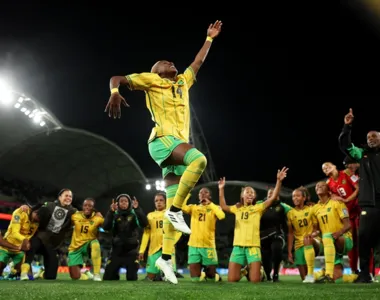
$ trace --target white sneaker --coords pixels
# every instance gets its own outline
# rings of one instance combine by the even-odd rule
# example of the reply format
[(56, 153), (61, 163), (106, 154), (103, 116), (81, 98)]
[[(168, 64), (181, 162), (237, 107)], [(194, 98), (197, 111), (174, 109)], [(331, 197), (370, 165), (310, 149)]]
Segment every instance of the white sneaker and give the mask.
[(40, 276), (42, 275), (44, 271), (44, 267), (40, 267), (40, 269), (34, 274), (33, 275), (34, 279), (44, 279)]
[(303, 283), (315, 283), (315, 280), (313, 275), (307, 275), (303, 281)]
[(174, 284), (178, 284), (178, 280), (174, 273), (173, 268), (172, 261), (170, 260), (165, 261), (161, 256), (160, 258), (158, 258), (155, 264), (156, 266), (157, 267), (164, 273), (165, 281), (168, 281)]
[(88, 279), (91, 279), (89, 280), (94, 279), (94, 275), (88, 270), (87, 269), (84, 273), (86, 276), (87, 274)]
[(166, 210), (165, 215), (165, 216), (170, 222), (176, 230), (189, 235), (191, 234), (191, 230), (190, 229), (186, 223), (183, 217), (183, 213), (182, 211), (174, 212), (170, 211), (170, 208)]
[(373, 283), (379, 283), (378, 279), (374, 276), (373, 275), (371, 272), (370, 276)]
[(99, 274), (95, 274), (93, 277), (93, 281), (102, 281), (102, 280)]
[(29, 278), (28, 274), (21, 274), (20, 279), (21, 281), (25, 281), (29, 280)]

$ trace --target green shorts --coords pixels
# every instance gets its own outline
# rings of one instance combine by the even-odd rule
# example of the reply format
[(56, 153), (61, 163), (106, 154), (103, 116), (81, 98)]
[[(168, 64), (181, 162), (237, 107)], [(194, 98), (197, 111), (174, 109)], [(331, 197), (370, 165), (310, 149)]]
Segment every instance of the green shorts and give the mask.
[(232, 262), (242, 265), (240, 266), (244, 266), (248, 263), (249, 264), (255, 262), (261, 262), (261, 251), (259, 247), (246, 247), (234, 246), (230, 257), (230, 262)]
[(215, 248), (202, 248), (189, 246), (188, 249), (188, 264), (200, 264), (206, 266), (218, 265), (218, 260), (217, 253)]
[(20, 252), (16, 253), (12, 252), (9, 252), (6, 250), (1, 249), (0, 252), (0, 262), (5, 263), (3, 264), (8, 264), (8, 263), (11, 258), (15, 266), (16, 265), (22, 262), (23, 262), (24, 256), (25, 255), (24, 252)]
[[(162, 250), (160, 250), (155, 253), (149, 256), (148, 256), (147, 260), (146, 269), (146, 273), (154, 274), (158, 274), (160, 273), (160, 269), (156, 267), (155, 262), (156, 264), (157, 259), (161, 257), (162, 253)], [(173, 253), (172, 255), (173, 269), (175, 273), (177, 271), (176, 266), (175, 257), (175, 253)]]
[[(295, 251), (295, 255), (294, 264), (298, 266), (301, 265), (307, 265), (305, 257), (304, 249), (304, 245), (296, 250)], [(319, 246), (316, 250), (316, 247), (314, 247), (315, 256), (316, 256), (320, 255), (321, 251), (322, 251), (323, 247), (322, 243), (315, 239), (318, 243)]]
[(92, 243), (99, 243), (98, 240), (93, 240), (86, 243), (81, 247), (78, 249), (74, 251), (70, 251), (68, 254), (68, 266), (83, 266), (84, 262), (83, 258), (86, 257), (90, 256), (89, 255), (90, 245), (91, 247)]
[[(173, 136), (162, 136), (155, 139), (148, 144), (150, 154), (154, 161), (161, 167), (161, 165), (171, 154), (176, 147), (181, 144), (186, 142), (177, 138)], [(162, 169), (162, 175), (164, 179), (168, 173), (172, 173), (181, 176), (184, 172), (187, 166), (181, 165), (175, 166), (167, 166)]]
[(344, 236), (345, 240), (344, 245), (344, 249), (342, 253), (336, 253), (335, 260), (334, 264), (336, 265), (338, 264), (342, 264), (343, 266), (343, 256), (347, 254), (348, 252), (352, 250), (353, 246), (353, 241), (351, 237)]

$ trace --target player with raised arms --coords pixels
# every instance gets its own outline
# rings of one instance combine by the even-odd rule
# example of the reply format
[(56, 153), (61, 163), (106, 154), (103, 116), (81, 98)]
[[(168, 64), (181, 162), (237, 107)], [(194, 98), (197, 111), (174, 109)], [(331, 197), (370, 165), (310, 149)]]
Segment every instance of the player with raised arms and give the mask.
[(192, 232), (183, 218), (182, 207), (185, 199), (197, 183), (205, 169), (207, 164), (207, 160), (204, 154), (189, 144), (190, 124), (190, 113), (189, 90), (196, 80), (196, 75), (206, 58), (213, 41), (221, 32), (222, 22), (217, 21), (208, 27), (206, 40), (192, 63), (183, 73), (179, 74), (173, 62), (166, 60), (161, 60), (155, 63), (150, 72), (132, 74), (125, 76), (115, 76), (111, 78), (110, 83), (111, 95), (105, 110), (108, 111), (110, 117), (121, 117), (121, 103), (129, 106), (118, 90), (120, 85), (126, 86), (131, 90), (137, 90), (144, 91), (146, 98), (146, 104), (155, 124), (148, 141), (149, 152), (154, 161), (162, 168), (162, 174), (165, 181), (167, 196), (167, 210), (165, 214), (162, 255), (156, 262), (157, 266), (163, 271), (167, 280), (177, 285), (178, 281), (173, 270), (171, 256), (177, 230), (187, 234)]
[(256, 196), (255, 190), (251, 187), (245, 187), (242, 194), (243, 204), (228, 206), (224, 195), (225, 178), (221, 178), (219, 182), (219, 203), (224, 212), (235, 214), (235, 228), (233, 246), (228, 269), (228, 282), (238, 282), (241, 278), (241, 271), (242, 267), (248, 264), (249, 268), (249, 278), (251, 282), (261, 282), (260, 272), (261, 266), (260, 233), (260, 220), (263, 213), (278, 197), (283, 181), (287, 174), (288, 169), (284, 167), (277, 172), (277, 181), (272, 196), (265, 201), (259, 204), (255, 204)]

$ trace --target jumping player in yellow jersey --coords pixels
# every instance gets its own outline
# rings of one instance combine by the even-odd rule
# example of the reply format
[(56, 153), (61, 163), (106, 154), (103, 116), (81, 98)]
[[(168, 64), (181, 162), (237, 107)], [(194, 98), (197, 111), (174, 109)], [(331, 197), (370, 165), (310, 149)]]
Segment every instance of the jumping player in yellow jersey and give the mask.
[(34, 234), (38, 228), (39, 222), (40, 217), (37, 210), (33, 211), (29, 207), (26, 212), (22, 208), (18, 208), (13, 212), (11, 220), (3, 239), (7, 242), (20, 249), (16, 250), (12, 247), (8, 248), (4, 245), (6, 247), (0, 247), (0, 277), (2, 274), (4, 269), (8, 263), (11, 258), (18, 273), (21, 271), (21, 264), (23, 261), (25, 254), (20, 248), (28, 248), (30, 239)]
[(225, 214), (220, 207), (214, 204), (211, 200), (211, 195), (210, 190), (206, 188), (202, 188), (199, 192), (199, 200), (200, 204), (196, 205), (185, 205), (181, 208), (185, 213), (191, 215), (191, 228), (192, 232), (188, 244), (188, 262), (190, 270), (190, 274), (192, 281), (200, 281), (202, 266), (206, 266), (205, 277), (219, 282), (220, 277), (216, 272), (216, 268), (218, 264), (218, 259), (216, 249), (215, 239), (216, 221), (221, 220), (225, 218)]
[(282, 182), (286, 176), (288, 169), (284, 168), (277, 171), (277, 181), (272, 196), (265, 201), (259, 204), (254, 204), (256, 199), (256, 191), (251, 187), (245, 187), (242, 194), (243, 202), (243, 206), (239, 205), (227, 206), (224, 194), (225, 178), (220, 179), (219, 184), (219, 202), (222, 209), (226, 212), (235, 214), (235, 227), (233, 248), (228, 269), (228, 281), (233, 282), (238, 282), (241, 278), (241, 268), (249, 263), (249, 278), (251, 282), (261, 282), (260, 272), (261, 266), (260, 233), (260, 219), (265, 210), (276, 200), (282, 186)]
[(181, 209), (185, 199), (197, 183), (206, 167), (207, 163), (205, 155), (189, 144), (190, 122), (190, 114), (189, 91), (196, 79), (196, 75), (205, 60), (213, 41), (221, 32), (222, 22), (218, 21), (208, 27), (206, 40), (193, 61), (183, 74), (179, 74), (174, 64), (166, 60), (161, 60), (155, 63), (150, 72), (112, 77), (110, 81), (111, 95), (105, 110), (108, 111), (110, 117), (121, 117), (121, 103), (129, 106), (119, 92), (119, 85), (125, 85), (131, 90), (144, 91), (146, 98), (146, 104), (155, 124), (148, 141), (149, 152), (154, 161), (162, 168), (162, 174), (165, 181), (167, 196), (167, 210), (165, 214), (162, 256), (156, 262), (157, 266), (164, 272), (165, 276), (169, 282), (176, 284), (177, 282), (170, 260), (175, 238), (175, 229), (189, 235), (190, 229), (184, 220)]
[[(316, 238), (310, 238), (310, 235), (313, 231), (312, 215), (311, 212), (312, 207), (304, 204), (307, 198), (307, 194), (304, 188), (298, 188), (293, 191), (292, 196), (293, 202), (295, 207), (287, 213), (288, 233), (288, 260), (293, 263), (298, 267), (301, 278), (304, 283), (314, 283), (314, 261), (316, 254), (318, 254), (320, 250), (320, 241)], [(293, 245), (294, 243), (295, 254), (295, 258), (293, 258)]]
[[(146, 267), (146, 271), (147, 275), (146, 279), (152, 281), (161, 281), (160, 271), (155, 264), (158, 258), (162, 256), (163, 232), (163, 224), (164, 216), (166, 205), (166, 196), (164, 192), (158, 192), (155, 196), (154, 201), (156, 210), (152, 212), (147, 215), (148, 225), (144, 228), (144, 232), (143, 234), (139, 252), (139, 261), (144, 261), (144, 254), (149, 243), (148, 255)], [(176, 269), (175, 262), (175, 247), (173, 247), (172, 260), (174, 270)], [(175, 239), (175, 243), (178, 241), (182, 234), (177, 231)]]
[(313, 232), (310, 237), (318, 236), (321, 232), (324, 250), (326, 269), (325, 275), (318, 279), (317, 282), (332, 283), (343, 277), (343, 281), (348, 282), (352, 282), (357, 278), (357, 274), (343, 275), (343, 271), (342, 258), (352, 249), (353, 245), (352, 235), (350, 231), (351, 225), (350, 225), (348, 209), (343, 202), (334, 200), (331, 199), (331, 194), (327, 182), (318, 182), (316, 185), (316, 193), (319, 197), (319, 201), (316, 205), (312, 207)]
[[(68, 264), (71, 278), (77, 280), (77, 279), (84, 280), (92, 279), (95, 281), (101, 281), (100, 273), (101, 263), (101, 251), (98, 239), (98, 229), (104, 224), (104, 218), (101, 217), (94, 212), (95, 200), (91, 198), (88, 198), (83, 201), (82, 211), (79, 211), (72, 215), (71, 220), (74, 226), (74, 230), (68, 250), (69, 251), (68, 258)], [(81, 269), (84, 263), (83, 258), (84, 256), (88, 256), (90, 253), (93, 266), (93, 271), (94, 275), (88, 272), (84, 274), (81, 273)]]

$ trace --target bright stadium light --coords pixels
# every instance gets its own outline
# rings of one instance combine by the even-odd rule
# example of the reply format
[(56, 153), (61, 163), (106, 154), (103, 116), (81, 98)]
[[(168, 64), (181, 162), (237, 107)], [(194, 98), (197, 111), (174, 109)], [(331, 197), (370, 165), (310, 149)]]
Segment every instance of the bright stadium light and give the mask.
[(0, 81), (0, 103), (1, 103), (5, 105), (9, 105), (13, 100), (12, 90), (11, 90), (10, 86), (3, 81)]
[(156, 190), (161, 191), (165, 191), (165, 183), (162, 179), (161, 181), (157, 180), (155, 183), (155, 186)]
[(146, 184), (146, 190), (151, 190), (151, 185), (150, 184)]
[(42, 107), (40, 103), (34, 99), (27, 96), (23, 93), (13, 89), (8, 83), (0, 79), (0, 109), (2, 109), (2, 104), (6, 106), (10, 104), (10, 105), (14, 107), (16, 111), (20, 112), (26, 117), (39, 127), (45, 127), (48, 131), (61, 129), (63, 126), (56, 118), (53, 114), (46, 109)]

